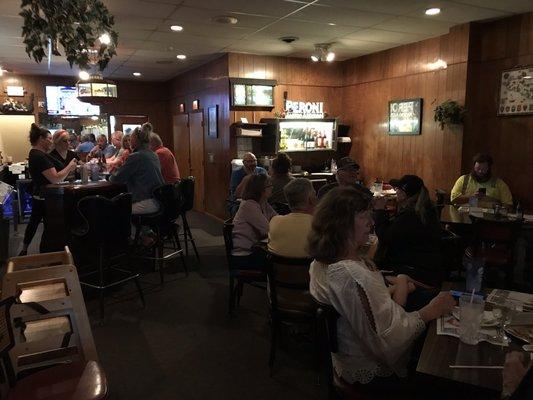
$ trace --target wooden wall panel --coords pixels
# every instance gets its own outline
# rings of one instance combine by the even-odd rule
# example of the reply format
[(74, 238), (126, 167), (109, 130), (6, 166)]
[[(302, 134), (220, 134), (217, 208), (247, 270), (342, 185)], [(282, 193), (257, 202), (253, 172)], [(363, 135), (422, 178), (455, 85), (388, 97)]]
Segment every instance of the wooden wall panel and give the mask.
[(462, 171), (465, 173), (470, 170), (472, 156), (478, 152), (486, 152), (492, 155), (495, 161), (494, 172), (508, 184), (515, 198), (519, 199), (526, 207), (533, 208), (533, 193), (530, 189), (533, 166), (533, 116), (518, 116), (498, 117), (497, 112), (501, 71), (523, 65), (533, 65), (533, 12), (496, 21), (475, 25), (475, 31), (470, 72), (467, 93), (467, 107), (469, 111), (465, 125), (465, 134), (463, 150)]
[[(433, 120), (433, 111), (436, 105), (448, 99), (453, 99), (462, 103), (465, 101), (469, 36), (469, 25), (461, 25), (451, 29), (449, 34), (346, 61), (344, 65), (342, 96), (342, 121), (351, 125), (352, 148), (351, 155), (362, 167), (362, 173), (367, 184), (377, 178), (386, 180), (406, 174), (416, 174), (422, 177), (431, 193), (438, 188), (449, 190), (460, 173), (462, 145), (462, 129), (446, 129), (442, 131)], [(392, 136), (388, 134), (388, 103), (391, 99), (423, 98), (422, 134), (414, 136)], [(448, 65), (447, 69), (436, 71), (428, 70), (427, 64), (442, 58)]]

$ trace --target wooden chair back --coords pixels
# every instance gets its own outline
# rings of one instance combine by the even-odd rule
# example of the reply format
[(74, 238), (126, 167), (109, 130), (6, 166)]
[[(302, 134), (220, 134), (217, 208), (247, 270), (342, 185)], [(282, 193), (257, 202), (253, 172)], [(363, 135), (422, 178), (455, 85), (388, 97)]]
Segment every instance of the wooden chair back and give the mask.
[(338, 349), (337, 332), (337, 322), (339, 315), (333, 306), (316, 301), (317, 305), (317, 309), (316, 313), (317, 317), (317, 327), (319, 339), (320, 354), (322, 369), (322, 374), (326, 383), (328, 391), (328, 396), (330, 400), (337, 399), (338, 397), (334, 385), (334, 373), (331, 355), (333, 353), (337, 353)]

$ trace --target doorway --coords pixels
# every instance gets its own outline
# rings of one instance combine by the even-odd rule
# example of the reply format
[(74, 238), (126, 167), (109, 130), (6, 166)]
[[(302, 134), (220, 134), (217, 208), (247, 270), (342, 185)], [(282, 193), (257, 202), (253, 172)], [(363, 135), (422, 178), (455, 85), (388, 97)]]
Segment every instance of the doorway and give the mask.
[(198, 211), (205, 211), (204, 166), (204, 132), (203, 109), (198, 111), (176, 115), (173, 118), (174, 152), (177, 158), (178, 167), (181, 177), (194, 176), (195, 180), (195, 192), (194, 209)]

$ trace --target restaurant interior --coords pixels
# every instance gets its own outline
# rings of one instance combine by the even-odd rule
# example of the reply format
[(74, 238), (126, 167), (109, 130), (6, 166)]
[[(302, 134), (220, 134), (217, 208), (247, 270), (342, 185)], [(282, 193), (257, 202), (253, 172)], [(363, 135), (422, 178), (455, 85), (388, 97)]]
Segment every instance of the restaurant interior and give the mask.
[(465, 399), (533, 399), (533, 2), (529, 0), (201, 0), (1, 0), (0, 13), (0, 399)]

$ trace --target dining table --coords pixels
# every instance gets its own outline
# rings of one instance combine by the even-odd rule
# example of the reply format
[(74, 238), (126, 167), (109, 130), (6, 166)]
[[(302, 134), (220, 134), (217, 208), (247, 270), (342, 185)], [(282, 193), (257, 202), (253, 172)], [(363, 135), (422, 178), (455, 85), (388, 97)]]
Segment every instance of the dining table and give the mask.
[[(473, 208), (465, 206), (460, 206), (447, 204), (441, 207), (440, 218), (441, 223), (445, 225), (456, 225), (454, 226), (463, 225), (471, 225), (473, 221), (472, 217), (480, 218), (502, 222), (515, 220), (516, 214), (512, 213), (495, 217), (493, 209), (481, 208), (477, 207)], [(525, 214), (522, 226), (522, 229), (533, 229), (533, 215), (529, 214)]]
[[(435, 320), (429, 324), (416, 369), (417, 373), (429, 376), (447, 384), (470, 390), (481, 392), (487, 396), (497, 398), (502, 389), (502, 368), (507, 353), (513, 351), (522, 351), (522, 342), (513, 338), (507, 347), (482, 341), (475, 345), (469, 345), (462, 342), (457, 337), (437, 334), (437, 321)], [(464, 284), (445, 282), (442, 287), (443, 290), (460, 289)], [(449, 366), (481, 366), (493, 368), (453, 368)], [(489, 293), (491, 289), (486, 289), (484, 293)]]

